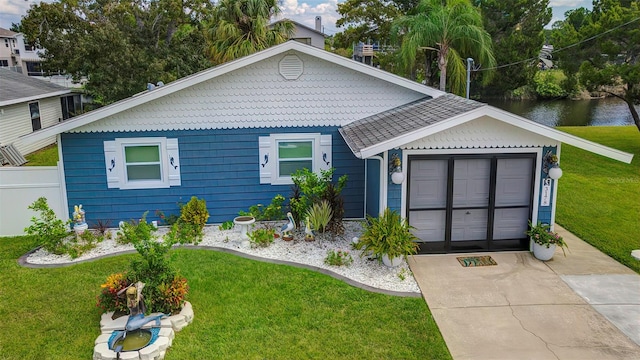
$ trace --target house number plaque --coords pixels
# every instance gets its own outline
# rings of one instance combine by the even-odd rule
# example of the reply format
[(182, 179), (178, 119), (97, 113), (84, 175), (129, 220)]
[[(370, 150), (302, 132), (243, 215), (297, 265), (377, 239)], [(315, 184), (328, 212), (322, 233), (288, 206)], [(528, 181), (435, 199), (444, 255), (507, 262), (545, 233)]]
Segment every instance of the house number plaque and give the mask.
[(549, 178), (543, 180), (541, 206), (549, 206), (550, 204), (551, 190), (551, 181), (553, 181)]

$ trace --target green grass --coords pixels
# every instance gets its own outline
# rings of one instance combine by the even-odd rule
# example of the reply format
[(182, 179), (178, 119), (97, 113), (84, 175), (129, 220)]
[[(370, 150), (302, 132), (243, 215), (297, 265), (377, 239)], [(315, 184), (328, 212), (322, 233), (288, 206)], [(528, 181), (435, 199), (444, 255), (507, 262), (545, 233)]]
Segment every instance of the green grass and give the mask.
[(562, 146), (560, 159), (563, 175), (559, 182), (556, 222), (584, 240), (633, 270), (640, 273), (640, 262), (631, 257), (631, 251), (640, 248), (640, 133), (635, 126), (613, 127), (561, 127), (560, 130), (636, 155), (630, 165), (566, 145)]
[[(188, 297), (195, 310), (194, 322), (177, 334), (166, 359), (451, 359), (450, 355), (425, 302), (419, 298), (403, 298), (371, 293), (348, 285), (331, 277), (303, 269), (254, 261), (215, 251), (178, 249), (171, 252), (175, 264), (187, 278), (191, 289)], [(134, 255), (125, 255), (62, 268), (46, 269), (21, 268), (15, 260), (37, 244), (28, 237), (0, 238), (0, 359), (91, 359), (94, 340), (99, 334), (100, 309), (95, 306), (95, 297), (108, 274), (124, 270)]]
[(24, 165), (29, 166), (56, 166), (58, 161), (58, 149), (56, 144), (53, 144), (28, 155), (24, 157), (29, 161)]

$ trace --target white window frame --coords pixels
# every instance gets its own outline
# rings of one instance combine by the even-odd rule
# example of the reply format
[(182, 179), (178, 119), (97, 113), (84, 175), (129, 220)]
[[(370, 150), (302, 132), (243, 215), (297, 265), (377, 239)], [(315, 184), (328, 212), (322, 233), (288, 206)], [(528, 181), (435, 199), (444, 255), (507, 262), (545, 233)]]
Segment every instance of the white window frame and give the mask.
[[(143, 189), (166, 188), (181, 185), (181, 167), (179, 153), (178, 138), (152, 137), (139, 137), (137, 138), (117, 138), (113, 140), (104, 141), (105, 169), (107, 184), (107, 188), (126, 189)], [(161, 180), (136, 180), (128, 181), (126, 173), (125, 148), (133, 146), (159, 146), (160, 163)]]
[[(310, 141), (312, 144), (312, 167), (311, 171), (317, 173), (321, 170), (326, 170), (333, 166), (331, 163), (331, 135), (322, 135), (319, 133), (285, 133), (281, 134), (272, 134), (267, 137), (260, 137), (260, 183), (276, 185), (292, 185), (293, 183), (291, 176), (279, 176), (279, 169), (280, 160), (278, 154), (278, 144), (281, 142), (303, 142)], [(325, 158), (323, 162), (323, 154), (325, 154)]]

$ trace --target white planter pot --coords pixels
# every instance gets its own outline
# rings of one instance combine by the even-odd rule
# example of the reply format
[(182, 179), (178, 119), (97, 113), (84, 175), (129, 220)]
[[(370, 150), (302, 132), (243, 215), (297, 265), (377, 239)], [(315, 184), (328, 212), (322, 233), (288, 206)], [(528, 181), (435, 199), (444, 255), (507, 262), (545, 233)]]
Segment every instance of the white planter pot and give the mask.
[(545, 261), (550, 260), (554, 255), (557, 245), (555, 244), (550, 244), (548, 248), (544, 245), (540, 245), (534, 242), (532, 242), (533, 253), (536, 258), (540, 260)]
[(391, 259), (386, 255), (388, 254), (383, 254), (382, 258), (383, 264), (389, 267), (396, 267), (402, 264), (402, 257), (396, 257), (392, 259)]

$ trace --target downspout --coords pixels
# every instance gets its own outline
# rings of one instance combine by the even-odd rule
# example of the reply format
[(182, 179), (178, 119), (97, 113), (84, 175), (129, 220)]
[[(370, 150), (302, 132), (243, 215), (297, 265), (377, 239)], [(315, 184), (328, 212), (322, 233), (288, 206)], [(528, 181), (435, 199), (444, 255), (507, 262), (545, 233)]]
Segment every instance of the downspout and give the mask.
[(382, 156), (375, 155), (368, 158), (369, 159), (376, 160), (380, 161), (380, 183), (379, 206), (379, 212), (381, 215), (386, 207), (387, 200), (386, 197), (386, 186), (387, 188), (386, 179), (386, 171), (384, 159)]

